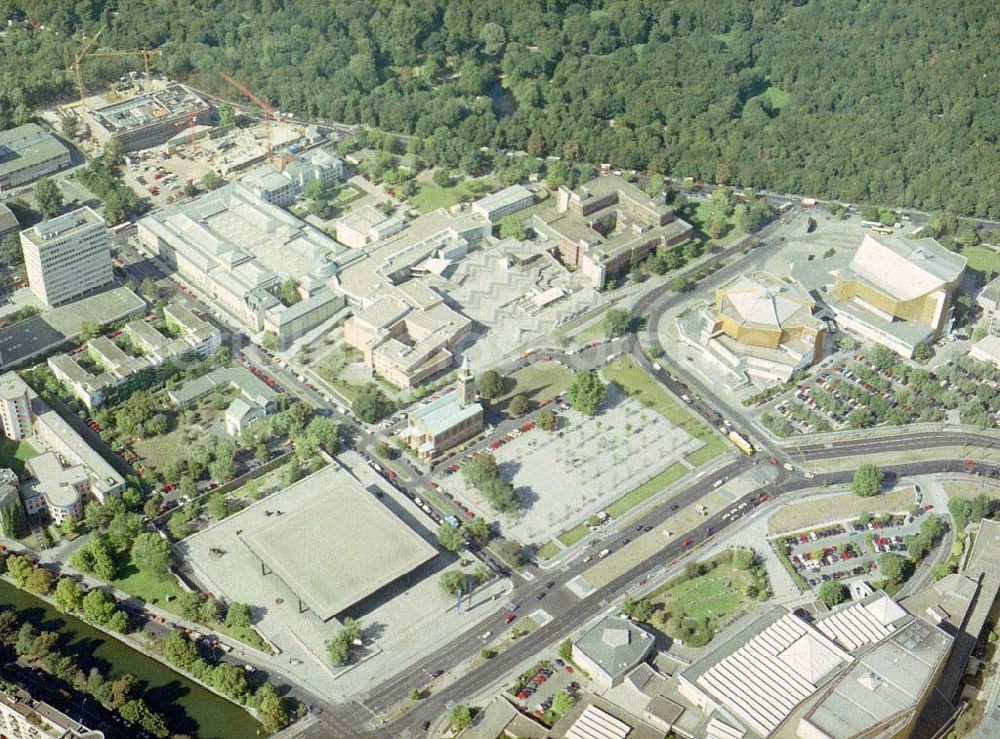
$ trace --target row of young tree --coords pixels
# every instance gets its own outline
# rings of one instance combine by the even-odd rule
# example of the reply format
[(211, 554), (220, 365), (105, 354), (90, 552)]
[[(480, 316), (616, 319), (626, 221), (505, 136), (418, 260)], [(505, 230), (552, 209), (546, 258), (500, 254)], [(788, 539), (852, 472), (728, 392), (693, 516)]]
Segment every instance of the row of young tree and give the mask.
[[(364, 3), (267, 2), (250, 12), (240, 4), (196, 0), (181, 7), (167, 0), (125, 4), (99, 0), (70, 4), (39, 0), (1, 0), (0, 19), (14, 19), (0, 48), (0, 63), (7, 72), (0, 83), (0, 128), (30, 120), (33, 106), (74, 95), (74, 81), (66, 69), (87, 36), (104, 27), (101, 45), (110, 48), (163, 48), (159, 69), (216, 93), (230, 95), (217, 73), (233, 73), (284, 112), (371, 125), (416, 137), (421, 154), (434, 164), (474, 171), (484, 146), (703, 178), (718, 182), (838, 198), (998, 216), (1000, 205), (986, 184), (998, 169), (997, 108), (991, 105), (985, 64), (1000, 28), (1000, 19), (983, 0), (942, 5), (931, 0), (886, 5), (845, 0), (718, 0), (707, 5), (699, 0), (582, 0), (572, 3), (525, 0), (429, 0), (415, 5), (382, 0)], [(82, 63), (87, 82), (116, 79), (130, 61), (90, 58)]]

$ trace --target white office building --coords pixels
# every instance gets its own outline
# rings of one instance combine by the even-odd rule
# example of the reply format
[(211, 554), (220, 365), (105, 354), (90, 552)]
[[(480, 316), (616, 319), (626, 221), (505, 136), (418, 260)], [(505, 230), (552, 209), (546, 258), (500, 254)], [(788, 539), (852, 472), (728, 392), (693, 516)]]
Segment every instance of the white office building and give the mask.
[(113, 275), (108, 232), (103, 219), (88, 206), (49, 220), (21, 232), (20, 237), (28, 279), (33, 294), (50, 307), (71, 301), (91, 291), (111, 283)]

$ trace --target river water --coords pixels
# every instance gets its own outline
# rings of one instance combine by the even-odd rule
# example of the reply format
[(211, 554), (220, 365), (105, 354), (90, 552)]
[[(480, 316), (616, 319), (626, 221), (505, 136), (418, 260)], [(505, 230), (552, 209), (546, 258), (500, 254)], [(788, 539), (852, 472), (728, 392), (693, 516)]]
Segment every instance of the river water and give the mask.
[(209, 739), (244, 739), (258, 736), (260, 725), (248, 712), (174, 671), (162, 663), (135, 650), (74, 617), (61, 613), (43, 601), (15, 587), (5, 580), (0, 580), (0, 605), (15, 608), (20, 616), (47, 630), (57, 630), (68, 639), (68, 648), (75, 653), (84, 669), (96, 666), (107, 676), (114, 678), (126, 673), (134, 674), (138, 678), (143, 697), (151, 708), (163, 715), (171, 732)]

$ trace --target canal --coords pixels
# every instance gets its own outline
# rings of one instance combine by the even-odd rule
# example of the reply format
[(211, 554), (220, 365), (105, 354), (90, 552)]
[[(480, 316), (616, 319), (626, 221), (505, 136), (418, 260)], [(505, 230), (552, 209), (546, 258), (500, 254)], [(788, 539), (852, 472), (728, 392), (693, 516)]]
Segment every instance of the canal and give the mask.
[(257, 737), (260, 725), (249, 713), (233, 703), (204, 688), (157, 661), (94, 628), (75, 617), (61, 613), (45, 602), (15, 587), (5, 580), (0, 580), (0, 607), (14, 608), (21, 618), (28, 620), (38, 627), (56, 631), (63, 635), (70, 650), (78, 657), (84, 670), (96, 667), (112, 679), (126, 673), (134, 674), (139, 680), (139, 694), (153, 710), (163, 715), (171, 732), (206, 739), (242, 739)]

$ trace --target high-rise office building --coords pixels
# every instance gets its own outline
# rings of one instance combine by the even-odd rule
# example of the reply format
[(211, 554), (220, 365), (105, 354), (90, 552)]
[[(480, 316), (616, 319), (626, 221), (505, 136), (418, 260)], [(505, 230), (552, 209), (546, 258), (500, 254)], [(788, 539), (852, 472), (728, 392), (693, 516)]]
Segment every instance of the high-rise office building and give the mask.
[(33, 294), (50, 307), (65, 303), (113, 281), (113, 274), (108, 233), (103, 219), (89, 207), (84, 207), (36, 225), (21, 232), (20, 236), (29, 283)]

